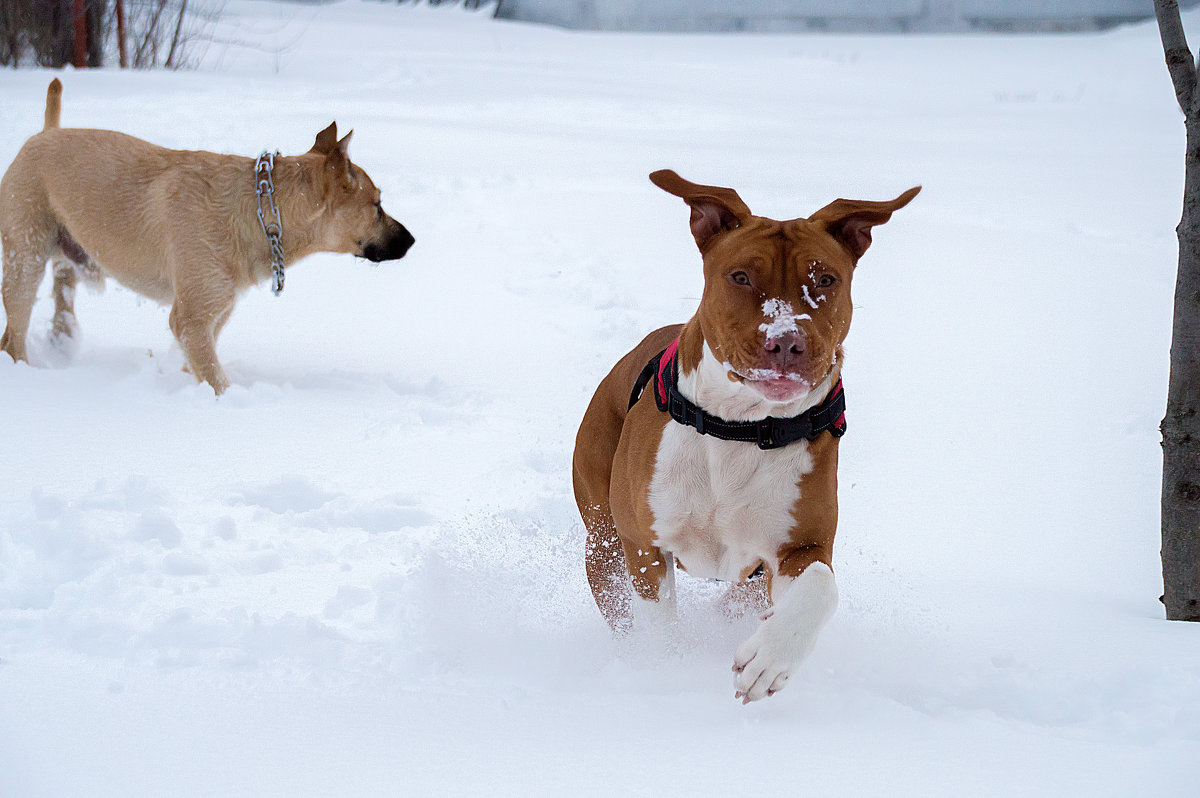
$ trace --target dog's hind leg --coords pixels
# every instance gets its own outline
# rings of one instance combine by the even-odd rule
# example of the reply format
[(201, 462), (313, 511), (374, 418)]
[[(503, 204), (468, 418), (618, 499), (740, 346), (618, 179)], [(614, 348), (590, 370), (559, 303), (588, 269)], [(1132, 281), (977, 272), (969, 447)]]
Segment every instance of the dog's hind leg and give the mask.
[(769, 609), (771, 604), (768, 589), (768, 580), (764, 578), (758, 578), (748, 581), (743, 581), (731, 584), (717, 602), (718, 609), (728, 618), (735, 619), (751, 613), (763, 614)]
[(6, 328), (0, 339), (0, 348), (18, 362), (27, 360), (26, 338), (38, 288), (45, 270), (46, 259), (43, 246), (28, 246), (39, 242), (22, 241), (20, 246), (6, 234), (3, 241), (4, 253), (2, 289), (3, 303), (6, 314)]
[(597, 605), (605, 619), (615, 631), (628, 632), (632, 618), (631, 600), (632, 596), (621, 543), (616, 531), (616, 527), (607, 506), (585, 506), (581, 509), (588, 511), (583, 517), (587, 532), (585, 546), (585, 568), (588, 581)]
[(97, 289), (102, 289), (104, 280), (102, 272), (97, 265), (65, 229), (60, 229), (56, 247), (52, 254), (51, 260), (54, 279), (52, 294), (55, 302), (55, 308), (49, 342), (58, 349), (67, 350), (71, 339), (78, 339), (79, 329), (74, 309), (74, 301), (78, 283), (82, 280)]
[(77, 338), (79, 329), (74, 310), (74, 301), (78, 279), (78, 272), (74, 263), (63, 259), (52, 260), (53, 284), (52, 294), (55, 302), (55, 308), (50, 336), (53, 344), (58, 347), (65, 345), (67, 339)]

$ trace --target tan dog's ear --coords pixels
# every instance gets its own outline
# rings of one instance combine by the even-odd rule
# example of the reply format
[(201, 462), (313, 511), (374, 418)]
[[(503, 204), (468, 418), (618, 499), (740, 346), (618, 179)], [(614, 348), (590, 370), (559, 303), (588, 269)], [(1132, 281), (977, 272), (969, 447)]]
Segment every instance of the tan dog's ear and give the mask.
[(808, 221), (825, 223), (827, 231), (844, 246), (856, 261), (863, 255), (871, 243), (871, 227), (887, 222), (893, 212), (907, 205), (920, 191), (922, 187), (918, 186), (908, 190), (894, 200), (881, 202), (838, 199), (813, 214)]
[(317, 134), (314, 145), (309, 152), (323, 155), (327, 155), (334, 149), (338, 142), (336, 122), (332, 122), (329, 126)]
[(682, 178), (672, 170), (658, 170), (649, 175), (650, 180), (658, 187), (669, 193), (682, 198), (691, 207), (690, 228), (699, 248), (702, 252), (711, 240), (720, 233), (737, 228), (753, 215), (734, 189), (694, 184)]
[(350, 130), (341, 140), (336, 142), (326, 157), (326, 170), (338, 180), (344, 181), (348, 186), (352, 182), (350, 168), (350, 160), (348, 154), (348, 147), (354, 130)]

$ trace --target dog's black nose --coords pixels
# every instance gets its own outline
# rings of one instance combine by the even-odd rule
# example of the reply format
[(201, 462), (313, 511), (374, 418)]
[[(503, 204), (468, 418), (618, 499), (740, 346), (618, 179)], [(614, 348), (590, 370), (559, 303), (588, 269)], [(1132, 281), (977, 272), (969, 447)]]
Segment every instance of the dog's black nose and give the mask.
[(375, 263), (391, 260), (397, 260), (403, 257), (416, 241), (413, 235), (400, 223), (394, 221), (394, 228), (389, 224), (389, 229), (382, 239), (369, 242), (363, 247), (362, 256)]
[(407, 252), (415, 243), (415, 237), (403, 225), (399, 225), (400, 229), (400, 236), (399, 253), (396, 258), (404, 256)]

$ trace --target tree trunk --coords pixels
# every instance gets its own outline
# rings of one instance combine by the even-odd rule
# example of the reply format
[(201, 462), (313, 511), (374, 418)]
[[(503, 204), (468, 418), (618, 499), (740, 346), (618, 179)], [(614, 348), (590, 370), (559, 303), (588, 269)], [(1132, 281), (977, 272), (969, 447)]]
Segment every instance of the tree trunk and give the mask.
[(1184, 35), (1176, 0), (1155, 0), (1155, 7), (1168, 67), (1185, 120), (1186, 140), (1184, 198), (1182, 218), (1177, 230), (1179, 253), (1166, 414), (1161, 425), (1164, 460), (1161, 504), (1164, 599), (1167, 619), (1200, 621), (1200, 93), (1197, 89), (1197, 67)]
[(123, 69), (128, 67), (128, 56), (126, 42), (125, 17), (124, 8), (124, 0), (115, 0), (115, 4), (119, 60), (119, 66)]
[(99, 68), (103, 66), (104, 46), (103, 38), (104, 18), (106, 11), (106, 0), (85, 0), (86, 8), (87, 62), (88, 67)]
[(88, 64), (88, 33), (86, 9), (86, 0), (73, 0), (73, 20), (74, 42), (72, 64), (77, 68), (85, 68)]

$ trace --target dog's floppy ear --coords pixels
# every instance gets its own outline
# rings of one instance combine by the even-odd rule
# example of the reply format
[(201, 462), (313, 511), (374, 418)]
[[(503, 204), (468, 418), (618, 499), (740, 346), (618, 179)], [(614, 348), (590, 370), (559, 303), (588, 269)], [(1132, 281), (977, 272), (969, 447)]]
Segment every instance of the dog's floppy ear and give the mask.
[(894, 200), (881, 202), (838, 199), (813, 214), (808, 221), (824, 223), (828, 232), (847, 250), (856, 261), (863, 255), (871, 243), (871, 227), (887, 222), (893, 212), (907, 205), (920, 191), (922, 187), (918, 186), (908, 190)]
[(328, 155), (338, 145), (336, 120), (317, 134), (314, 145), (309, 152), (324, 155)]
[(669, 193), (682, 198), (691, 207), (690, 228), (701, 252), (718, 234), (737, 228), (753, 215), (734, 189), (694, 184), (682, 178), (672, 170), (665, 169), (652, 172), (648, 177), (655, 185)]

